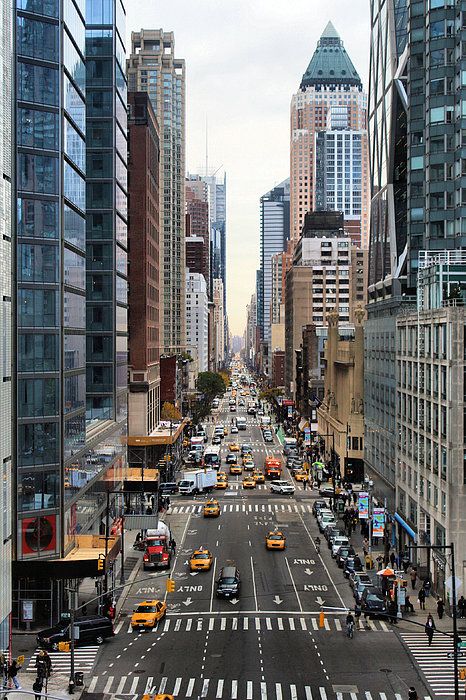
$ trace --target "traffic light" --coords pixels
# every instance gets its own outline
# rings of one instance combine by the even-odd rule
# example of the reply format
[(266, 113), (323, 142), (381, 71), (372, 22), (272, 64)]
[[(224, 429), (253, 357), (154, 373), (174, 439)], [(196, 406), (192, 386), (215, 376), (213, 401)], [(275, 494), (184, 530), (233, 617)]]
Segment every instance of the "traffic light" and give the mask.
[(174, 579), (168, 578), (166, 581), (166, 591), (169, 592), (174, 592), (175, 590), (175, 583)]
[(58, 650), (62, 652), (69, 652), (70, 650), (70, 643), (68, 642), (58, 642)]
[(97, 570), (99, 571), (103, 571), (104, 569), (104, 559), (99, 557), (98, 561), (97, 562)]

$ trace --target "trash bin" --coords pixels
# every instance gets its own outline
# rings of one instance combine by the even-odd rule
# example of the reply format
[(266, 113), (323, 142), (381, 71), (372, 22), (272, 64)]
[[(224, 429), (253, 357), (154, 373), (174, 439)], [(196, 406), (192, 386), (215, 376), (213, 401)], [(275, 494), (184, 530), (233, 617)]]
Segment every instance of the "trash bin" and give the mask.
[(76, 671), (74, 675), (75, 686), (77, 687), (81, 687), (84, 685), (84, 681), (83, 672), (80, 671)]

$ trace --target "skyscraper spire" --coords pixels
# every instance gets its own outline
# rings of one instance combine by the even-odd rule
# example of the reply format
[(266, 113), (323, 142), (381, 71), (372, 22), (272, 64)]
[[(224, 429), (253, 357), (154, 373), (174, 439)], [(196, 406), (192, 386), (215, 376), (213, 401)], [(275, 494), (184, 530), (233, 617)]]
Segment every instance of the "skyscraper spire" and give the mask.
[(361, 80), (345, 49), (341, 38), (330, 20), (319, 40), (315, 51), (306, 71), (303, 76), (300, 87), (303, 90), (310, 86), (333, 84), (343, 86), (356, 86), (362, 89)]

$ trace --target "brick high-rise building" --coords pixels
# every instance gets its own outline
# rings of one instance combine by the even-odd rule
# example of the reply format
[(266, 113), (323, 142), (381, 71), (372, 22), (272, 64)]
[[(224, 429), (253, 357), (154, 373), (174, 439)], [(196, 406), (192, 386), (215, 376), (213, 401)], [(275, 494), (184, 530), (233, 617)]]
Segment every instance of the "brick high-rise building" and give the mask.
[[(363, 90), (361, 80), (348, 55), (338, 34), (330, 21), (319, 41), (315, 52), (302, 78), (299, 91), (292, 97), (291, 108), (290, 175), (290, 236), (295, 246), (299, 238), (306, 212), (319, 208), (343, 210), (345, 217), (355, 215), (361, 218), (361, 245), (367, 248), (368, 232), (369, 184), (366, 121), (367, 98)], [(329, 132), (327, 143), (320, 143), (320, 150), (327, 149), (327, 155), (321, 165), (323, 169), (318, 173), (317, 137), (320, 132)], [(349, 183), (334, 170), (338, 161), (344, 166), (347, 154), (350, 158), (348, 171), (354, 172)], [(325, 179), (325, 192), (323, 206), (318, 206), (316, 184), (318, 178), (322, 184)], [(356, 139), (350, 140), (350, 132), (359, 132), (360, 174), (356, 165)]]
[(128, 92), (129, 113), (128, 124), (128, 173), (129, 185), (128, 234), (130, 254), (129, 259), (129, 331), (130, 335), (129, 356), (129, 404), (128, 408), (129, 434), (139, 436), (150, 435), (160, 419), (160, 290), (159, 209), (160, 151), (159, 128), (151, 102), (146, 92)]
[(143, 29), (139, 32), (131, 32), (131, 55), (127, 62), (128, 88), (132, 91), (147, 91), (160, 126), (162, 143), (161, 154), (160, 221), (162, 262), (161, 269), (161, 296), (163, 312), (162, 347), (165, 354), (180, 353), (186, 346), (185, 271), (185, 65), (184, 60), (175, 58), (175, 42), (173, 32)]

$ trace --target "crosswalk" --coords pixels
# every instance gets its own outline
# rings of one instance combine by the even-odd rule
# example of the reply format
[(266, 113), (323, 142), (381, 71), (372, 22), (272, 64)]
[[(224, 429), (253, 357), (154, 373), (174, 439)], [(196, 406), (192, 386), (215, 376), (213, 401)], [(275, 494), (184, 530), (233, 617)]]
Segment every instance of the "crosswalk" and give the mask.
[[(289, 504), (271, 503), (263, 504), (237, 504), (221, 503), (222, 512), (232, 513), (232, 512), (248, 514), (267, 513), (312, 513), (312, 505), (291, 503)], [(203, 505), (189, 504), (178, 506), (170, 506), (168, 514), (200, 514), (203, 510)]]
[[(330, 632), (343, 632), (342, 621), (337, 617), (324, 619), (324, 627), (320, 628), (317, 617), (259, 617), (245, 616), (221, 617), (217, 616), (181, 617), (172, 616), (162, 621), (150, 632), (202, 632), (211, 631), (218, 632), (245, 631), (254, 630), (264, 632), (317, 632), (321, 633)], [(390, 628), (383, 620), (368, 620), (367, 626), (361, 625), (356, 633), (366, 633), (371, 631), (384, 632), (391, 632)], [(134, 634), (130, 624), (122, 620), (115, 629), (116, 634), (123, 633)]]
[[(433, 640), (432, 645), (428, 647), (427, 637), (423, 631), (418, 633), (400, 633), (401, 638), (419, 666), (423, 673), (435, 696), (449, 697), (454, 695), (454, 660), (448, 658), (448, 654), (453, 651), (453, 646), (451, 638), (435, 633)], [(463, 659), (460, 659), (460, 665), (466, 665), (461, 663)]]
[[(79, 647), (75, 649), (75, 670), (90, 674), (94, 665), (99, 648), (99, 645), (91, 646)], [(52, 671), (55, 673), (70, 673), (70, 652), (49, 652), (52, 665)], [(26, 672), (36, 672), (35, 664), (37, 655), (41, 650), (37, 649), (28, 662), (26, 668)]]
[[(192, 677), (142, 677), (131, 675), (122, 676), (93, 676), (87, 684), (87, 693), (101, 693), (113, 695), (134, 695), (163, 693), (172, 694), (179, 700), (186, 698), (225, 699), (234, 700), (238, 699), (247, 700), (259, 699), (264, 700), (339, 700), (350, 700), (405, 700), (401, 694), (391, 692), (387, 689), (377, 692), (370, 690), (358, 690), (357, 693), (352, 685), (351, 692), (334, 691), (332, 686), (315, 686), (298, 683), (292, 684), (276, 682), (263, 682), (244, 679), (236, 679)], [(430, 696), (425, 696), (423, 700), (430, 700)]]

